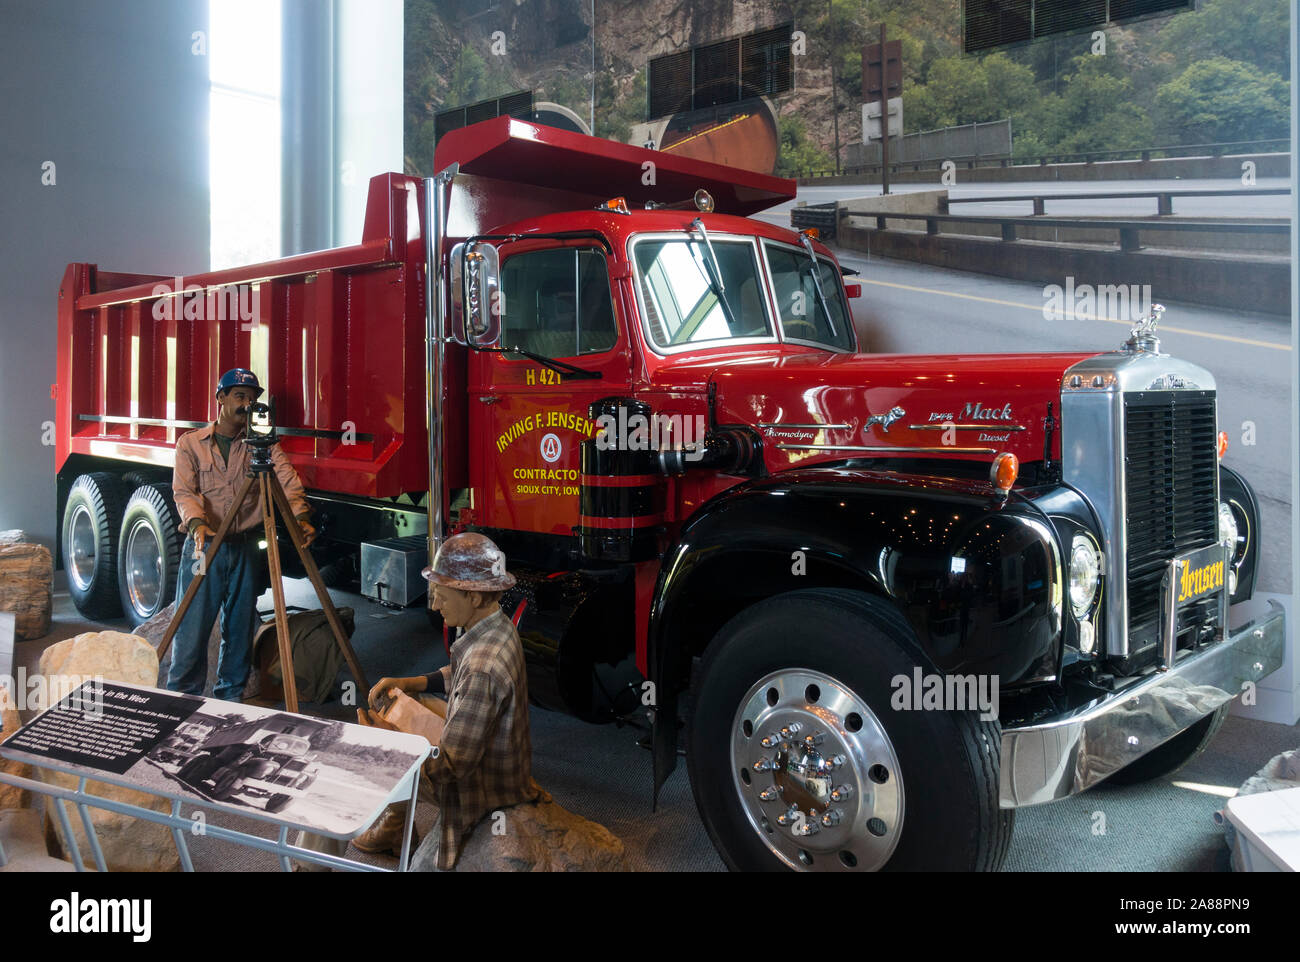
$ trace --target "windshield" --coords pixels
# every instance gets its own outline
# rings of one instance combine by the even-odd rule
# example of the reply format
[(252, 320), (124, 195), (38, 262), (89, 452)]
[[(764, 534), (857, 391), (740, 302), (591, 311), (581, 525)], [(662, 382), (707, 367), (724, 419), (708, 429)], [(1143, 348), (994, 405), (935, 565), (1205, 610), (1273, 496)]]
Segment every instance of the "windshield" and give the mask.
[(634, 247), (637, 281), (649, 335), (656, 347), (668, 348), (680, 345), (740, 338), (769, 338), (774, 335), (764, 302), (754, 245), (749, 242), (715, 237), (710, 238), (720, 273), (725, 309), (715, 286), (708, 249), (701, 238), (649, 239), (638, 241)]
[(843, 281), (837, 268), (825, 259), (818, 259), (821, 288), (830, 311), (829, 320), (818, 296), (812, 273), (812, 262), (807, 252), (765, 241), (764, 246), (771, 272), (779, 319), (786, 339), (810, 341), (851, 351), (854, 345), (851, 323), (844, 308)]

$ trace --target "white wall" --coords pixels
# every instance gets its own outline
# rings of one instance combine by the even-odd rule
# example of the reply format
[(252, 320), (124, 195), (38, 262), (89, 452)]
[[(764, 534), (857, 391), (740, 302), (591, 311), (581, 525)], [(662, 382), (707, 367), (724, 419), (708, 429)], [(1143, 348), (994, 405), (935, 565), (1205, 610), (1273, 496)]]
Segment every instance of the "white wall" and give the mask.
[(283, 251), (285, 255), (360, 242), (369, 178), (378, 173), (403, 171), (403, 0), (283, 0), (284, 23)]
[(335, 103), (335, 162), (339, 169), (333, 222), (335, 245), (350, 245), (360, 242), (369, 179), (376, 174), (403, 171), (403, 0), (336, 0), (335, 58), (336, 74)]
[[(52, 548), (56, 541), (54, 448), (42, 443), (43, 422), (55, 417), (49, 386), (54, 382), (57, 287), (68, 262), (89, 261), (107, 270), (171, 274), (206, 270), (209, 265), (208, 130), (208, 70), (206, 58), (192, 53), (194, 31), (208, 31), (207, 0), (58, 0), (6, 0), (0, 7), (0, 268), (0, 529), (21, 527)], [(42, 185), (42, 164), (54, 162), (54, 185)]]

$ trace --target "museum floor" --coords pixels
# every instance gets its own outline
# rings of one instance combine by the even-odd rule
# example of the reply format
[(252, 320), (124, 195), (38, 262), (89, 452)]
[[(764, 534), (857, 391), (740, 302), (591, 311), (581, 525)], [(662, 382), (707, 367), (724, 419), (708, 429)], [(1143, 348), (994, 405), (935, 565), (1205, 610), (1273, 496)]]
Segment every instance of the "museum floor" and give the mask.
[[(1005, 871), (1222, 871), (1227, 869), (1227, 849), (1212, 817), (1242, 782), (1276, 754), (1300, 746), (1300, 729), (1231, 716), (1207, 752), (1171, 778), (1129, 788), (1101, 787), (1058, 803), (1019, 811)], [(567, 716), (533, 708), (534, 776), (565, 808), (603, 824), (625, 842), (633, 869), (666, 871), (719, 871), (725, 868), (711, 846), (696, 811), (683, 761), (664, 787), (658, 812), (651, 812), (651, 754), (635, 744), (641, 733), (629, 728), (589, 725)], [(331, 591), (336, 604), (353, 606), (357, 614), (353, 643), (364, 666), (374, 679), (429, 671), (446, 663), (446, 656), (419, 607), (399, 612), (385, 610), (352, 593)], [(17, 643), (15, 667), (34, 672), (44, 647), (81, 632), (103, 628), (126, 630), (125, 621), (93, 626), (80, 618), (65, 590), (59, 590), (62, 573), (57, 574), (52, 632), (41, 640)], [(251, 871), (276, 869), (275, 857), (212, 839), (193, 839), (192, 850), (199, 871)], [(286, 582), (287, 601), (307, 608), (317, 604), (306, 580)], [(303, 711), (347, 719), (350, 711), (333, 702), (323, 705), (303, 705)], [(211, 820), (267, 834), (271, 832), (252, 821), (218, 816)], [(425, 831), (432, 811), (424, 805), (417, 813), (417, 829)], [(1095, 834), (1099, 812), (1104, 814), (1104, 834)], [(261, 600), (265, 612), (271, 608), (269, 591)], [(369, 858), (349, 849), (349, 857)]]

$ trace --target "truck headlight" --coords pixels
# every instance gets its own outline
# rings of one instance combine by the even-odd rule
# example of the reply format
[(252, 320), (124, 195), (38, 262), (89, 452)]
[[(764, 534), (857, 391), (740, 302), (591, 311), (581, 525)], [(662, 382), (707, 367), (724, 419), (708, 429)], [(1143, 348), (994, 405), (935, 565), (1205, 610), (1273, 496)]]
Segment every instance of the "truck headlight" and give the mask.
[(1100, 583), (1101, 561), (1100, 553), (1090, 538), (1077, 534), (1073, 539), (1069, 567), (1069, 592), (1072, 611), (1077, 618), (1083, 618), (1095, 601)]
[(1237, 553), (1239, 532), (1236, 520), (1230, 506), (1225, 502), (1220, 502), (1218, 509), (1218, 523), (1219, 541), (1232, 549), (1234, 561)]

